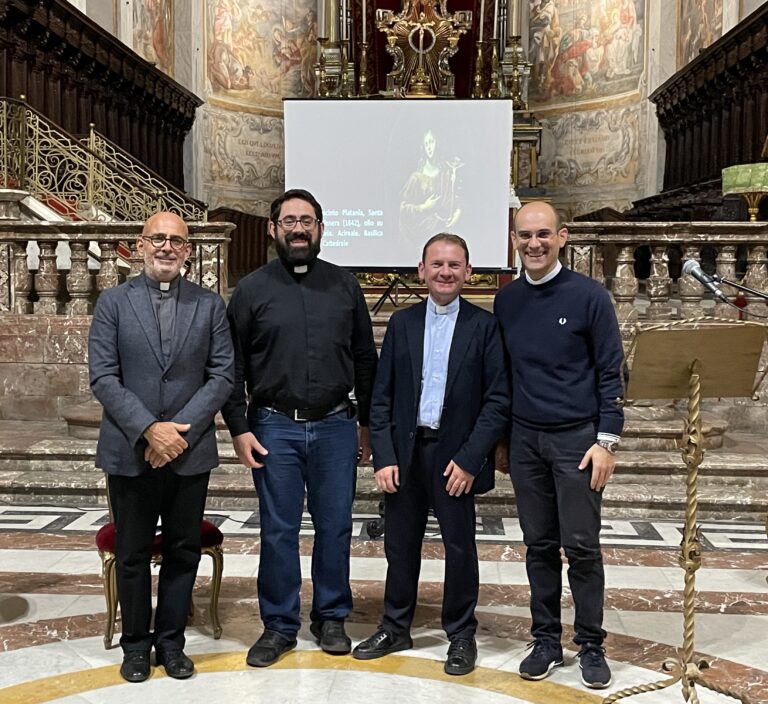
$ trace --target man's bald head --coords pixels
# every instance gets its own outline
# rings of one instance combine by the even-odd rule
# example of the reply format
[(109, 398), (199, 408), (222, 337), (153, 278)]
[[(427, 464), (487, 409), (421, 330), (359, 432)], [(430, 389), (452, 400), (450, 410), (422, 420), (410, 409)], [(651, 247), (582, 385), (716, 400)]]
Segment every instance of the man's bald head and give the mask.
[(552, 218), (552, 230), (559, 231), (563, 226), (562, 219), (556, 209), (549, 203), (542, 201), (532, 201), (522, 206), (515, 215), (513, 223), (513, 228), (516, 232), (518, 228), (518, 222), (521, 218), (526, 219), (528, 215), (534, 213), (540, 216), (547, 214)]
[(137, 253), (143, 258), (145, 275), (151, 279), (162, 282), (172, 281), (180, 272), (192, 250), (188, 237), (188, 225), (182, 218), (172, 212), (157, 212), (146, 220), (141, 236), (137, 240)]
[(182, 234), (188, 238), (188, 227), (186, 222), (178, 215), (172, 212), (162, 211), (151, 215), (145, 222), (143, 227), (142, 234), (146, 235), (161, 232), (173, 232), (177, 234)]

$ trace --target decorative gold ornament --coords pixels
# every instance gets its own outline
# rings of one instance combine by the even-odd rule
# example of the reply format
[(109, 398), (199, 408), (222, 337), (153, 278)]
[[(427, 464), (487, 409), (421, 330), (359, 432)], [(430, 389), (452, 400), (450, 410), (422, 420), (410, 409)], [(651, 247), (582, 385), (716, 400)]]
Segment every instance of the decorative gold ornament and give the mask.
[(472, 11), (447, 12), (447, 0), (435, 2), (430, 0), (404, 0), (403, 10), (396, 14), (393, 10), (380, 9), (376, 10), (376, 27), (387, 36), (387, 51), (394, 59), (393, 69), (387, 76), (387, 93), (397, 93), (407, 86), (407, 95), (415, 97), (439, 96), (454, 97), (454, 76), (448, 65), (448, 60), (458, 52), (458, 38), (470, 29), (472, 22)]

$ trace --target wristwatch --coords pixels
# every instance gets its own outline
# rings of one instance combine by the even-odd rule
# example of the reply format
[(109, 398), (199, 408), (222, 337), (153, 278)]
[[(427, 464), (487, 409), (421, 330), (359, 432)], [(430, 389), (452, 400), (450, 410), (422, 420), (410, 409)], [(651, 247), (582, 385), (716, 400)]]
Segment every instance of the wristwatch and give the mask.
[(619, 443), (616, 441), (607, 440), (599, 439), (596, 444), (605, 449), (611, 454), (615, 454), (618, 448)]

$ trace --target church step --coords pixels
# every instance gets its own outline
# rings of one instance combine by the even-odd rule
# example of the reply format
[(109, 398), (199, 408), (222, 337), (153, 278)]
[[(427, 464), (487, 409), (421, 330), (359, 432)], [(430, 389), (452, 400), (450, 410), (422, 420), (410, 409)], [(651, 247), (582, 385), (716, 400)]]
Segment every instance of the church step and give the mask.
[[(105, 505), (103, 473), (94, 467), (95, 440), (68, 436), (65, 423), (46, 422), (42, 423), (2, 421), (0, 425), (0, 499), (16, 503), (43, 503), (55, 505)], [(632, 451), (624, 449), (617, 454), (617, 471), (605, 492), (605, 517), (647, 516), (677, 518), (684, 504), (686, 470), (680, 451)], [(699, 473), (700, 512), (702, 518), (731, 518), (736, 520), (765, 513), (768, 502), (768, 455), (761, 449), (765, 444), (763, 436), (743, 436), (734, 444), (747, 452), (723, 450), (706, 452)], [(239, 465), (230, 442), (220, 442), (221, 466), (212, 474), (208, 501), (209, 507), (253, 509), (257, 504), (250, 471)], [(480, 515), (515, 515), (514, 495), (509, 478), (497, 474), (497, 490), (476, 499)], [(354, 512), (375, 514), (382, 495), (377, 488), (370, 465), (359, 468)]]
[[(104, 474), (92, 468), (87, 471), (53, 472), (49, 471), (0, 471), (0, 501), (17, 504), (40, 504), (54, 506), (105, 507)], [(685, 482), (669, 482), (661, 486), (655, 484), (613, 481), (606, 488), (603, 501), (603, 515), (607, 518), (683, 518), (685, 510)], [(698, 484), (699, 519), (763, 520), (766, 509), (766, 486), (727, 486), (720, 484)], [(214, 472), (211, 477), (207, 503), (209, 509), (221, 508), (255, 510), (258, 504), (250, 473), (241, 468), (238, 472), (228, 473)], [(478, 515), (516, 516), (514, 496), (509, 479), (498, 477), (495, 491), (476, 498)], [(359, 476), (353, 512), (376, 515), (382, 495), (375, 485), (371, 471), (363, 470)]]

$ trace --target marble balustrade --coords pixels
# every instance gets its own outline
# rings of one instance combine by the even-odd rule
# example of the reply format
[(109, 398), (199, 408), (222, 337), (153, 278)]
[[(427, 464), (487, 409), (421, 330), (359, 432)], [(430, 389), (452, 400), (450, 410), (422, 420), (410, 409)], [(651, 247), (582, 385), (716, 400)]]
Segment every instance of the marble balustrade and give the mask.
[[(738, 318), (739, 311), (725, 303), (716, 301), (713, 307), (701, 304), (711, 297), (700, 283), (688, 276), (681, 276), (681, 262), (690, 258), (702, 262), (704, 270), (760, 291), (768, 291), (768, 265), (766, 258), (768, 243), (768, 223), (730, 222), (632, 222), (598, 223), (581, 222), (568, 224), (569, 236), (564, 255), (566, 266), (608, 285), (613, 295), (618, 317), (623, 330), (629, 330), (641, 319), (661, 321), (672, 317), (695, 318), (705, 314), (723, 318)], [(747, 295), (746, 314), (768, 315), (768, 308), (757, 296)], [(637, 306), (637, 297), (641, 287), (647, 297), (648, 307)], [(722, 289), (730, 298), (735, 297), (737, 290), (723, 284)], [(672, 306), (673, 283), (676, 287), (679, 305)]]
[[(142, 222), (63, 222), (53, 223), (0, 219), (0, 313), (77, 316), (90, 314), (98, 292), (140, 273), (143, 267), (143, 259), (136, 254), (136, 240), (142, 229)], [(227, 291), (227, 245), (233, 224), (225, 222), (189, 223), (190, 237), (194, 245), (188, 279), (223, 296)], [(29, 242), (36, 242), (39, 249), (37, 269), (31, 269), (27, 251)], [(68, 269), (61, 265), (61, 257), (57, 258), (57, 248), (64, 242), (69, 247)], [(118, 256), (117, 247), (121, 243), (130, 250), (131, 255), (126, 265)], [(98, 245), (98, 259), (93, 258), (93, 244)]]

